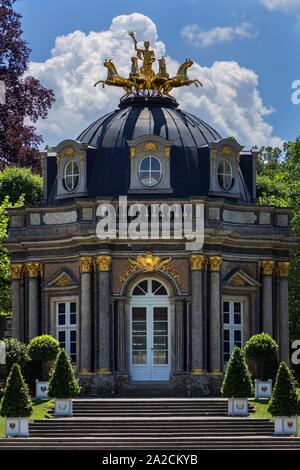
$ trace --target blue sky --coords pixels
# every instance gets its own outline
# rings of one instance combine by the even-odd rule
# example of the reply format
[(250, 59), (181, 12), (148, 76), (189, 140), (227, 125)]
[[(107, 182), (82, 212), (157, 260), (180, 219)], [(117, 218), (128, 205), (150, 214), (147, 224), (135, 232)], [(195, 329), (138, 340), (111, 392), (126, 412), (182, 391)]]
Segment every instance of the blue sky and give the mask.
[[(285, 140), (293, 139), (300, 134), (300, 107), (291, 103), (291, 85), (294, 80), (300, 80), (300, 2), (296, 0), (180, 0), (154, 0), (148, 1), (122, 0), (107, 1), (93, 0), (18, 0), (15, 7), (23, 15), (23, 24), (24, 36), (28, 41), (32, 50), (31, 60), (36, 63), (44, 63), (49, 58), (57, 36), (64, 36), (77, 30), (87, 34), (91, 31), (108, 31), (113, 18), (122, 15), (128, 15), (137, 12), (151, 19), (156, 26), (159, 39), (165, 44), (168, 55), (179, 62), (189, 56), (203, 67), (211, 67), (216, 62), (236, 61), (240, 67), (254, 71), (258, 77), (257, 89), (264, 105), (275, 109), (274, 113), (264, 116), (263, 120), (274, 128), (271, 134)], [(202, 39), (206, 33), (217, 27), (221, 29), (209, 45), (204, 45)], [(190, 39), (181, 32), (192, 25), (196, 25)], [(225, 41), (222, 28), (228, 28), (229, 40)], [(55, 138), (52, 134), (48, 136), (44, 126), (44, 133), (49, 141)], [(245, 35), (240, 29), (247, 23)], [(202, 117), (200, 108), (197, 114)]]

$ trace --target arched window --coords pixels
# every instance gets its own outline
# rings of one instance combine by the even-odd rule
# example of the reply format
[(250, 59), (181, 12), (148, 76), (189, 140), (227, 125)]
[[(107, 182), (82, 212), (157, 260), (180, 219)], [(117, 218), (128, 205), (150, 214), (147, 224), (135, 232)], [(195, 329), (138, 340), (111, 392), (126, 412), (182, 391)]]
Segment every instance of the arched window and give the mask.
[(231, 188), (233, 178), (232, 171), (232, 166), (230, 162), (227, 160), (223, 159), (219, 161), (217, 171), (217, 177), (219, 186), (224, 190), (227, 190)]
[(76, 187), (77, 189), (79, 183), (80, 173), (78, 162), (76, 160), (72, 160), (67, 162), (64, 168), (64, 184), (66, 189), (71, 192), (76, 190)]
[(160, 161), (157, 157), (151, 156), (145, 156), (141, 161), (139, 167), (139, 176), (140, 180), (144, 186), (151, 187), (156, 186), (160, 181), (162, 174), (162, 170)]
[(160, 296), (164, 296), (168, 295), (168, 293), (164, 285), (159, 282), (159, 281), (152, 279), (148, 280), (144, 280), (137, 284), (134, 288), (132, 292), (132, 296), (141, 296), (151, 294), (149, 295)]

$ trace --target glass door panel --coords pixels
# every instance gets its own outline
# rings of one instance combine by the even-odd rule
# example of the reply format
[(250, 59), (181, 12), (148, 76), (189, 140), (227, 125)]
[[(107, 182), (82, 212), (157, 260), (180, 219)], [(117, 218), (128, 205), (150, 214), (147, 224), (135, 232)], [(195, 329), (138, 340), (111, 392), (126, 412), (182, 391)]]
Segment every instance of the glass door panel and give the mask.
[(153, 307), (153, 365), (164, 365), (168, 364), (168, 307)]
[(133, 307), (132, 310), (132, 365), (138, 365), (147, 364), (147, 309), (144, 307)]

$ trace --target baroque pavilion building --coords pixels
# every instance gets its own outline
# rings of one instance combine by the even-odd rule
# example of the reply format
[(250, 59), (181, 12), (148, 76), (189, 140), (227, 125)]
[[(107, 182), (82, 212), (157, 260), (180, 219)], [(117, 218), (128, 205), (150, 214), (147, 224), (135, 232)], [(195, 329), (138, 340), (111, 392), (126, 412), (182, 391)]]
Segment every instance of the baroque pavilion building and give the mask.
[[(90, 125), (75, 139), (66, 139), (59, 143), (53, 152), (41, 151), (44, 183), (43, 200), (39, 206), (10, 209), (9, 237), (6, 244), (11, 256), (13, 303), (12, 332), (14, 337), (26, 342), (39, 334), (50, 334), (57, 338), (74, 363), (85, 393), (99, 395), (122, 392), (136, 384), (165, 384), (176, 393), (189, 391), (194, 395), (217, 394), (227, 362), (234, 345), (242, 346), (252, 334), (264, 331), (272, 335), (278, 343), (280, 360), (289, 361), (288, 302), (288, 273), (290, 252), (297, 242), (290, 232), (290, 208), (258, 205), (256, 197), (256, 168), (257, 148), (246, 150), (232, 137), (223, 138), (217, 131), (198, 117), (180, 109), (179, 104), (168, 95), (172, 87), (191, 85), (187, 72), (193, 61), (186, 61), (175, 77), (169, 78), (164, 59), (160, 59), (160, 70), (156, 75), (151, 67), (155, 57), (148, 44), (139, 50), (134, 33), (130, 33), (135, 42), (136, 57), (129, 77), (122, 85), (128, 95), (120, 101), (119, 108), (103, 116)], [(182, 239), (98, 239), (96, 232), (98, 206), (103, 203), (118, 206), (119, 196), (127, 196), (128, 203), (159, 204), (204, 204), (204, 246), (198, 251), (189, 251)], [(121, 77), (114, 75), (111, 61), (107, 61), (108, 77), (104, 84), (120, 86)], [(136, 65), (138, 60), (144, 60), (141, 69)]]

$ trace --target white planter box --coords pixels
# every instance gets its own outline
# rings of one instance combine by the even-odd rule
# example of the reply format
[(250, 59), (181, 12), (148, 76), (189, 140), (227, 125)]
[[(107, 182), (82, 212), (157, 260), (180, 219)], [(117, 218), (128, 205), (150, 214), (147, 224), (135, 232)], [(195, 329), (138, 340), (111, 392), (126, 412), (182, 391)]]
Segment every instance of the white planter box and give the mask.
[(55, 416), (72, 416), (73, 414), (73, 400), (71, 399), (55, 399)]
[(48, 395), (49, 381), (42, 381), (36, 380), (36, 398), (48, 398)]
[(262, 398), (271, 398), (272, 394), (272, 379), (264, 381), (260, 380), (255, 380), (255, 399)]
[(7, 417), (5, 420), (6, 424), (6, 435), (7, 437), (14, 436), (28, 436), (29, 434), (28, 418), (11, 418)]
[(298, 429), (298, 421), (297, 416), (288, 417), (282, 416), (284, 417), (275, 417), (275, 423), (274, 434), (277, 435), (297, 435)]
[(248, 399), (246, 398), (229, 398), (228, 401), (228, 416), (248, 416)]

